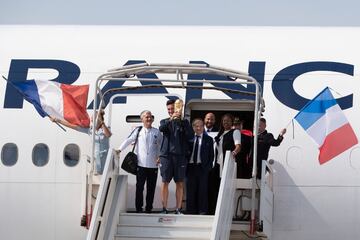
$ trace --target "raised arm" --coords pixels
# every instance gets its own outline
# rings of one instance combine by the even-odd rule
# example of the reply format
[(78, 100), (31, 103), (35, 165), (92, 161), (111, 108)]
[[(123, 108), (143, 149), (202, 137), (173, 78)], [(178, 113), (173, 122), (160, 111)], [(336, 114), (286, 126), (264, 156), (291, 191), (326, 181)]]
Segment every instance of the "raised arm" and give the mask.
[(76, 125), (70, 123), (66, 121), (59, 118), (54, 117), (50, 116), (49, 115), (49, 119), (53, 122), (60, 123), (62, 125), (75, 130), (79, 130), (80, 127)]
[(286, 129), (285, 128), (281, 130), (279, 135), (278, 135), (277, 139), (274, 138), (272, 134), (269, 134), (268, 140), (267, 141), (269, 145), (274, 146), (279, 146), (283, 140), (284, 137), (282, 136), (286, 133)]
[(103, 121), (101, 122), (100, 123), (100, 128), (104, 129), (103, 130), (103, 134), (104, 132), (105, 137), (110, 138), (112, 136), (112, 132), (110, 130)]

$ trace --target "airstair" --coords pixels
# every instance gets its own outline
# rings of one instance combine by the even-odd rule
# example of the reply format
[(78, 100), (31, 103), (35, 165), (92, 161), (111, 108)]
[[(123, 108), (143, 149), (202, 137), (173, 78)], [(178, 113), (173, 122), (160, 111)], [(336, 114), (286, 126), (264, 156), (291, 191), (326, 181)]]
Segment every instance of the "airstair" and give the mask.
[[(223, 171), (224, 171), (220, 187), (216, 212), (214, 216), (210, 215), (189, 215), (159, 214), (127, 213), (126, 203), (127, 185), (127, 175), (120, 175), (119, 172), (115, 150), (109, 152), (107, 163), (104, 170), (104, 176), (101, 180), (99, 191), (87, 239), (90, 240), (106, 239), (123, 240), (149, 240), (162, 239), (166, 240), (175, 239), (180, 240), (191, 239), (195, 240), (224, 239), (235, 239), (244, 240), (256, 238), (259, 239), (267, 239), (266, 235), (257, 233), (253, 235), (248, 234), (250, 227), (250, 222), (233, 223), (234, 199), (235, 189), (239, 187), (246, 188), (243, 182), (239, 182), (235, 179), (236, 171), (235, 161), (232, 158), (230, 152), (227, 152)], [(270, 204), (272, 197), (267, 193), (264, 197), (264, 204)], [(272, 220), (266, 216), (266, 225), (263, 226), (268, 227)], [(265, 173), (265, 160), (263, 170)]]
[(164, 214), (149, 214), (127, 213), (126, 203), (127, 191), (127, 175), (120, 175), (115, 150), (109, 152), (104, 170), (104, 176), (101, 180), (100, 186), (91, 222), (87, 239), (89, 240), (102, 239), (115, 239), (119, 240), (138, 239), (176, 239), (180, 240), (185, 239), (229, 239), (229, 236), (232, 223), (233, 208), (234, 206), (233, 202), (235, 190), (235, 186), (236, 164), (229, 151), (226, 155), (223, 173), (215, 215), (186, 215)]
[(147, 214), (125, 213), (121, 213), (119, 219), (114, 239), (119, 240), (148, 239), (146, 240), (165, 239), (177, 239), (182, 240), (189, 239), (208, 240), (211, 236), (212, 227), (214, 216), (198, 215), (186, 215), (164, 214)]
[[(256, 179), (256, 164), (253, 170), (253, 178), (247, 181), (248, 187), (236, 181), (236, 164), (230, 152), (226, 152), (215, 215), (198, 215), (150, 214), (128, 213), (127, 202), (128, 176), (119, 173), (120, 160), (113, 149), (109, 149), (105, 167), (98, 190), (94, 207), (88, 207), (92, 211), (87, 215), (91, 220), (88, 233), (87, 240), (120, 239), (138, 240), (146, 239), (150, 240), (155, 239), (208, 239), (215, 240), (238, 239), (242, 240), (253, 239), (271, 239), (265, 236), (271, 236), (272, 210), (272, 202), (273, 198), (272, 189), (268, 181), (263, 180), (259, 186)], [(205, 64), (159, 65), (137, 64), (133, 66), (126, 66), (120, 69), (112, 70), (113, 74), (109, 73), (100, 76), (97, 82), (97, 95), (101, 92), (98, 82), (104, 80), (123, 80), (136, 75), (142, 75), (149, 72), (154, 73), (176, 74), (176, 80), (164, 80), (156, 79), (156, 81), (142, 78), (139, 80), (145, 82), (146, 87), (153, 87), (160, 86), (164, 87), (163, 82), (171, 82), (166, 87), (181, 88), (188, 87), (197, 88), (199, 83), (204, 84), (205, 80), (192, 80), (193, 85), (186, 82), (189, 80), (183, 80), (183, 74), (198, 73), (207, 73), (223, 75), (232, 79), (244, 80), (235, 83), (244, 84), (255, 84), (256, 93), (251, 95), (255, 96), (254, 111), (255, 115), (254, 126), (258, 126), (258, 121), (262, 106), (259, 95), (258, 85), (255, 79), (244, 74), (221, 68), (215, 68)], [(245, 187), (251, 190), (251, 220), (233, 223), (233, 218), (236, 201), (234, 201), (236, 189)], [(271, 207), (260, 207), (260, 213), (256, 209), (256, 195), (260, 188), (269, 190), (266, 199), (260, 194), (260, 205), (265, 202), (270, 202)], [(89, 177), (88, 196), (92, 196), (93, 178)], [(256, 226), (264, 227), (269, 232), (257, 234)], [(212, 80), (208, 83), (216, 83), (224, 85), (229, 82), (222, 80)], [(254, 127), (254, 142), (257, 142), (257, 127)], [(199, 86), (203, 88), (218, 90), (220, 87)], [(230, 89), (231, 93), (252, 94)], [(127, 90), (140, 88), (136, 87), (123, 87)], [(263, 176), (265, 176), (266, 162), (263, 166)], [(100, 100), (103, 101), (103, 96), (107, 92), (100, 94)], [(97, 105), (97, 97), (95, 97), (94, 110)], [(266, 214), (261, 213), (262, 208), (266, 209)], [(108, 90), (109, 91), (122, 90), (123, 88)], [(262, 224), (266, 218), (266, 227)], [(253, 150), (256, 154), (256, 143)], [(94, 175), (91, 170), (89, 176)], [(176, 81), (180, 86), (174, 85)], [(225, 87), (220, 88), (224, 91)]]

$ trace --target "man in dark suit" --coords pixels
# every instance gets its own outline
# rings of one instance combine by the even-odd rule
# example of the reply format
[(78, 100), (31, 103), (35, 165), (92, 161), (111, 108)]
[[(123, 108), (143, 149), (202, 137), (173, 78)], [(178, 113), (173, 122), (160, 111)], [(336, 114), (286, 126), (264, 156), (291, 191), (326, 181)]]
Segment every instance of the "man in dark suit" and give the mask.
[(261, 178), (262, 159), (263, 160), (267, 160), (268, 158), (269, 151), (271, 146), (279, 146), (283, 140), (283, 136), (286, 132), (285, 128), (281, 130), (279, 135), (278, 135), (277, 139), (275, 139), (272, 133), (267, 132), (266, 127), (266, 120), (265, 118), (261, 118), (259, 122), (258, 138), (257, 153), (257, 178)]
[(219, 130), (215, 125), (216, 119), (214, 113), (210, 112), (205, 115), (204, 122), (205, 132), (218, 132)]
[(195, 133), (194, 137), (190, 143), (191, 154), (188, 157), (186, 189), (187, 200), (186, 203), (187, 213), (192, 214), (206, 214), (208, 211), (208, 176), (213, 164), (214, 158), (213, 140), (211, 137), (204, 133), (204, 123), (202, 119), (198, 118), (193, 120), (192, 126)]

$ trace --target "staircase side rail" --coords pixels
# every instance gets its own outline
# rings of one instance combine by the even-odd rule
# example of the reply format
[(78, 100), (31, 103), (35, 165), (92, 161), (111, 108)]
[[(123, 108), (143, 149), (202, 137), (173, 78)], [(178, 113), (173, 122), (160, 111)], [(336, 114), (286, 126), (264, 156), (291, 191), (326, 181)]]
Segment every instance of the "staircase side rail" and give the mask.
[(273, 183), (273, 179), (274, 171), (271, 165), (275, 160), (270, 159), (269, 161), (265, 160), (262, 161), (262, 173), (260, 195), (259, 221), (262, 230), (270, 240), (272, 233), (272, 225), (274, 214), (274, 198)]
[(226, 151), (224, 167), (222, 171), (222, 176), (219, 191), (216, 208), (212, 230), (211, 236), (211, 240), (218, 240), (229, 239), (230, 231), (233, 217), (234, 205), (235, 186), (236, 168), (236, 163), (230, 151)]
[(262, 184), (269, 186), (269, 187), (273, 192), (273, 180), (274, 170), (272, 167), (272, 163), (275, 161), (272, 159), (268, 160), (263, 160), (262, 163), (262, 175), (260, 176), (264, 176), (261, 180), (261, 185), (264, 185)]
[(116, 154), (115, 149), (109, 149), (99, 187), (95, 204), (91, 218), (90, 226), (88, 232), (87, 236), (87, 240), (92, 240), (103, 239), (108, 217), (109, 211), (111, 205), (111, 201), (107, 201), (108, 199), (112, 199), (115, 189), (116, 181), (117, 180), (113, 178), (117, 176), (118, 169), (118, 165), (116, 162)]

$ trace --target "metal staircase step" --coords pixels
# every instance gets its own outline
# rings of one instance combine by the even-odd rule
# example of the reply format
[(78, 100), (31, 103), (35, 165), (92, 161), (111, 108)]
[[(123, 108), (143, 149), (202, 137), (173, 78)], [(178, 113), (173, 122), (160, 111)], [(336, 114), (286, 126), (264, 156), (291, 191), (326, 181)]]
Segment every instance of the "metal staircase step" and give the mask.
[(248, 221), (233, 221), (235, 220), (232, 221), (231, 230), (238, 231), (249, 231), (250, 229), (250, 222)]
[(195, 227), (191, 228), (187, 227), (169, 226), (139, 226), (119, 225), (117, 231), (117, 235), (131, 236), (138, 237), (166, 237), (164, 238), (173, 237), (180, 237), (184, 238), (191, 239), (195, 236), (199, 237), (201, 239), (209, 239), (211, 234), (211, 228), (197, 228)]
[(184, 238), (176, 236), (177, 237), (137, 237), (121, 235), (115, 235), (114, 238), (114, 240), (191, 240), (209, 240), (209, 237), (205, 238), (194, 237), (188, 238)]
[(186, 215), (164, 214), (149, 214), (127, 213), (121, 213), (119, 219), (119, 224), (142, 225), (156, 225), (160, 226), (167, 225), (171, 225), (197, 227), (211, 227), (213, 223), (214, 216), (208, 215)]
[(119, 219), (119, 223), (117, 226), (117, 234), (115, 235), (115, 239), (184, 239), (200, 239), (198, 240), (210, 239), (213, 221), (213, 216), (186, 215), (164, 214), (147, 214), (125, 213), (121, 213)]

